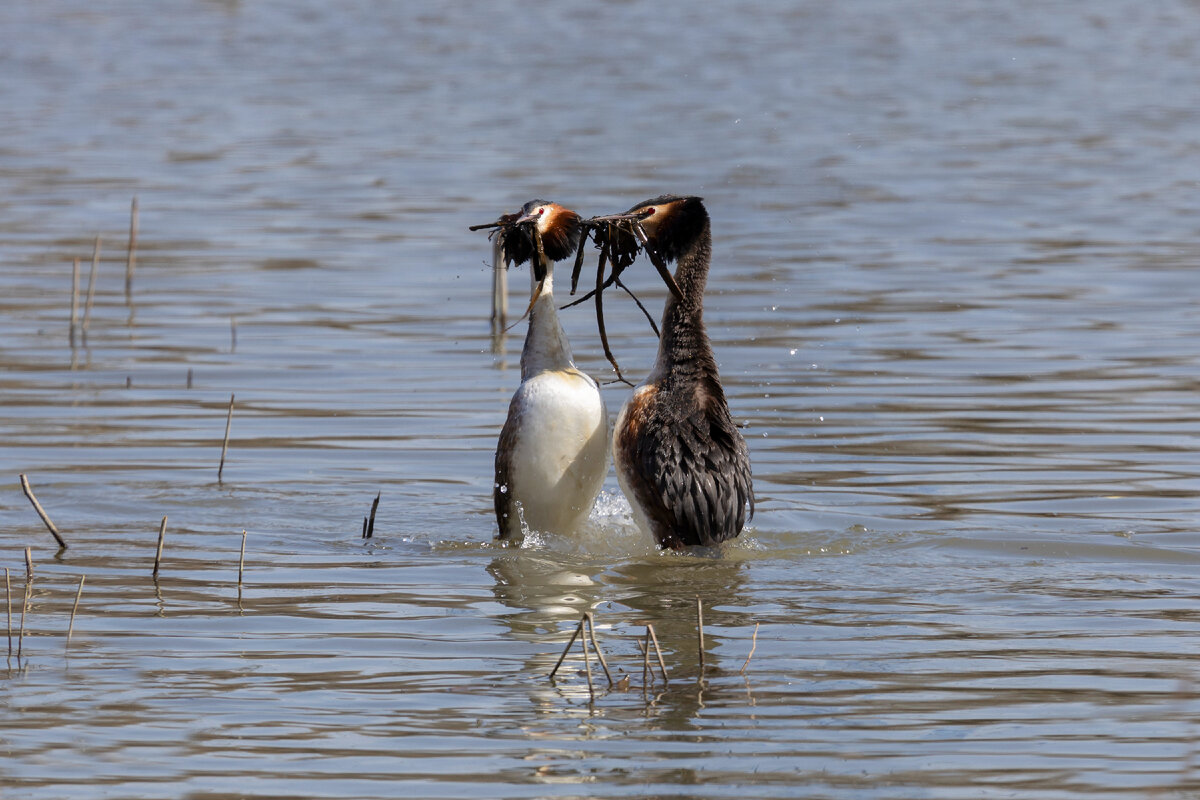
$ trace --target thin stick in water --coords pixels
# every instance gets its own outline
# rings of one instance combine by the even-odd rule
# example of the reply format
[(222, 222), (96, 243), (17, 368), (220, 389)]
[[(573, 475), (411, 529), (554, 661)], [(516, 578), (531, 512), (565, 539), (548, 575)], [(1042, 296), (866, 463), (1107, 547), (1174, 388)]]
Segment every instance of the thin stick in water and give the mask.
[(639, 649), (641, 649), (643, 656), (643, 667), (642, 680), (643, 690), (647, 687), (647, 677), (649, 673), (649, 666), (650, 642), (649, 629), (647, 628), (644, 645), (640, 639), (638, 641)]
[(31, 592), (31, 582), (27, 580), (25, 586), (24, 597), (21, 610), (20, 627), (18, 639), (18, 647), (17, 654), (18, 660), (22, 657), (23, 649), (23, 641), (25, 630), (26, 613), (29, 603)]
[(231, 393), (231, 397), (229, 403), (225, 432), (222, 447), (218, 472), (218, 484), (222, 479), (223, 467), (225, 462), (229, 438), (235, 395)]
[(152, 578), (157, 579), (159, 573), (164, 544), (165, 532), (168, 517), (164, 515), (161, 522), (158, 538), (156, 554), (153, 567)]
[(705, 653), (703, 623), (703, 617), (702, 602), (700, 597), (696, 595), (696, 609), (698, 626), (699, 675), (698, 679), (703, 681), (703, 675), (705, 668)]
[(738, 673), (744, 675), (747, 669), (751, 659), (754, 654), (756, 647), (756, 641), (760, 623), (756, 622), (755, 628), (752, 637), (752, 645), (745, 663)]
[[(587, 636), (581, 636), (580, 639), (584, 658), (587, 681), (590, 696), (594, 701), (595, 695), (587, 641)], [(580, 623), (581, 629), (585, 623), (587, 618), (585, 614)]]
[(12, 630), (11, 587), (9, 569), (5, 568), (6, 599), (7, 619), (8, 656), (11, 657), (12, 653)]
[(585, 615), (592, 644), (594, 650), (602, 667), (611, 688), (614, 683), (605, 658), (598, 644), (595, 634), (595, 628), (594, 617), (589, 611)]
[(239, 590), (242, 585), (243, 579), (245, 550), (247, 534), (246, 530), (244, 529), (242, 534), (240, 554), (239, 557), (238, 581)]
[(19, 660), (22, 655), (26, 616), (29, 605), (32, 592), (33, 576), (31, 549), (25, 547), (26, 569), (26, 578), (21, 612), (20, 627), (18, 639), (18, 649), (17, 654)]
[(69, 336), (69, 340), (71, 347), (75, 346), (76, 341), (75, 337), (78, 324), (79, 292), (79, 271), (80, 263), (78, 258), (73, 259), (72, 285)]
[(380, 501), (380, 497), (381, 493), (378, 493), (372, 504), (369, 518), (364, 518), (364, 524), (362, 538), (367, 539), (372, 538), (377, 509)]
[(66, 642), (69, 646), (73, 633), (73, 627), (85, 580), (85, 576), (81, 575), (70, 618)]
[(504, 263), (504, 254), (502, 237), (498, 236), (493, 239), (493, 251), (492, 255), (493, 265), (492, 302), (491, 316), (492, 334), (496, 336), (502, 333), (507, 324), (508, 293), (507, 278), (507, 269)]
[(41, 519), (49, 531), (53, 536), (61, 549), (67, 549), (67, 544), (58, 530), (34, 495), (26, 475), (21, 473), (19, 477), (24, 494), (30, 501)]
[(665, 663), (657, 639), (656, 634), (652, 625), (648, 624), (647, 629), (649, 636), (654, 648), (658, 661), (665, 686), (668, 682), (667, 675), (665, 668)]
[(91, 309), (92, 311), (97, 276), (100, 250), (100, 236), (95, 237), (91, 267), (81, 330), (82, 334), (82, 342), (86, 345), (90, 323)]
[(583, 629), (583, 619), (581, 619), (574, 631), (555, 666), (549, 674), (548, 678), (553, 679), (564, 660), (575, 640), (579, 636)]
[(125, 278), (125, 291), (127, 305), (131, 301), (132, 285), (136, 262), (136, 256), (138, 229), (138, 200), (136, 196), (132, 199), (131, 208), (130, 228)]

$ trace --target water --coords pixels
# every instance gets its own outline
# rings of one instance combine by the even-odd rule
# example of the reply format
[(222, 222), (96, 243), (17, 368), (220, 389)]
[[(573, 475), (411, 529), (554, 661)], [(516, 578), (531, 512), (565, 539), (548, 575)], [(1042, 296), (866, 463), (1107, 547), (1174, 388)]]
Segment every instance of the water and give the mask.
[[(0, 7), (0, 459), (10, 482), (0, 497), (0, 550), (19, 604), (27, 545), (37, 570), (22, 650), (0, 674), (0, 795), (27, 798), (393, 797), (1166, 798), (1197, 794), (1200, 421), (1197, 300), (1200, 7), (1195, 2), (1016, 3), (456, 4), (188, 2), (163, 7), (50, 0)], [(494, 350), (488, 331), (489, 245), (466, 228), (542, 195), (594, 214), (622, 209), (665, 190), (703, 194), (713, 217), (716, 258), (706, 311), (731, 405), (751, 444), (759, 512), (748, 532), (718, 559), (646, 551), (611, 478), (582, 543), (538, 540), (520, 551), (492, 545), (491, 452), (518, 374), (521, 326)], [(602, 649), (629, 689), (590, 693), (576, 657), (553, 684), (546, 678), (583, 610), (594, 611)], [(614, 295), (607, 307), (611, 343), (627, 375), (645, 375), (655, 341), (633, 305)], [(87, 343), (68, 344), (70, 259), (82, 258), (84, 287), (94, 235), (103, 243)], [(581, 367), (609, 378), (589, 310), (565, 314)], [(656, 627), (670, 680), (644, 687), (638, 644), (648, 622)], [(23, 472), (72, 546), (59, 555), (16, 484)], [(129, 201), (140, 200), (140, 247), (131, 298), (123, 292)], [(653, 271), (639, 268), (629, 281), (653, 309), (665, 296)], [(237, 394), (224, 481), (215, 475), (230, 394)], [(701, 684), (693, 603), (703, 596), (707, 650)], [(169, 517), (160, 580), (150, 580), (158, 524)], [(375, 538), (363, 543), (360, 525), (380, 492)], [(69, 647), (65, 635), (79, 577), (87, 577)], [(248, 531), (244, 585), (236, 585), (241, 530)], [(605, 387), (614, 414), (628, 390)]]

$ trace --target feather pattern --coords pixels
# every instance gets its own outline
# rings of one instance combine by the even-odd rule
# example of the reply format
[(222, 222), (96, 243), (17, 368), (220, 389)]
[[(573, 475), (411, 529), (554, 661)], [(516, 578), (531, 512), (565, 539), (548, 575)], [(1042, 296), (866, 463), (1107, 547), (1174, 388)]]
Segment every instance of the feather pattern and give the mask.
[(711, 236), (708, 215), (699, 198), (664, 196), (642, 203), (630, 211), (654, 207), (654, 212), (644, 223), (652, 245), (665, 258), (678, 261), (675, 277), (684, 297), (668, 299), (663, 317), (662, 336), (654, 370), (623, 407), (614, 431), (613, 454), (619, 481), (641, 526), (649, 530), (661, 547), (712, 546), (738, 536), (753, 513), (754, 503), (749, 451), (731, 416), (702, 317), (703, 296), (711, 254)]
[(508, 415), (497, 444), (493, 498), (500, 540), (518, 539), (527, 530), (567, 534), (573, 531), (588, 515), (607, 473), (607, 415), (597, 383), (575, 367), (568, 340), (558, 320), (553, 291), (552, 262), (574, 254), (581, 231), (578, 214), (553, 203), (530, 201), (505, 232), (506, 242), (527, 241), (529, 250), (524, 257), (537, 259), (529, 227), (536, 225), (548, 263), (531, 269), (533, 302), (521, 359), (522, 380), (510, 403)]

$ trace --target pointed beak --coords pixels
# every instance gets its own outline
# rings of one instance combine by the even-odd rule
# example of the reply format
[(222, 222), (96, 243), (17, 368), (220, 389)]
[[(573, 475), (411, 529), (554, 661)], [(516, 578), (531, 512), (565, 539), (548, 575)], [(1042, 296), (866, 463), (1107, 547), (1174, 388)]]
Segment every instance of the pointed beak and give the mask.
[(517, 216), (514, 214), (503, 215), (495, 222), (469, 226), (468, 230), (473, 231), (498, 228), (513, 224), (513, 219)]

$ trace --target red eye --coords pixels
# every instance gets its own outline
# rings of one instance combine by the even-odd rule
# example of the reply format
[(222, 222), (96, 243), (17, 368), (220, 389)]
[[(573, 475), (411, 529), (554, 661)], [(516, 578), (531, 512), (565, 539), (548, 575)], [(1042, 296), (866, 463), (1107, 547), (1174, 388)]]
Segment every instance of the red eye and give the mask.
[(650, 207), (644, 210), (647, 217), (654, 215), (656, 213), (656, 209), (654, 207)]

